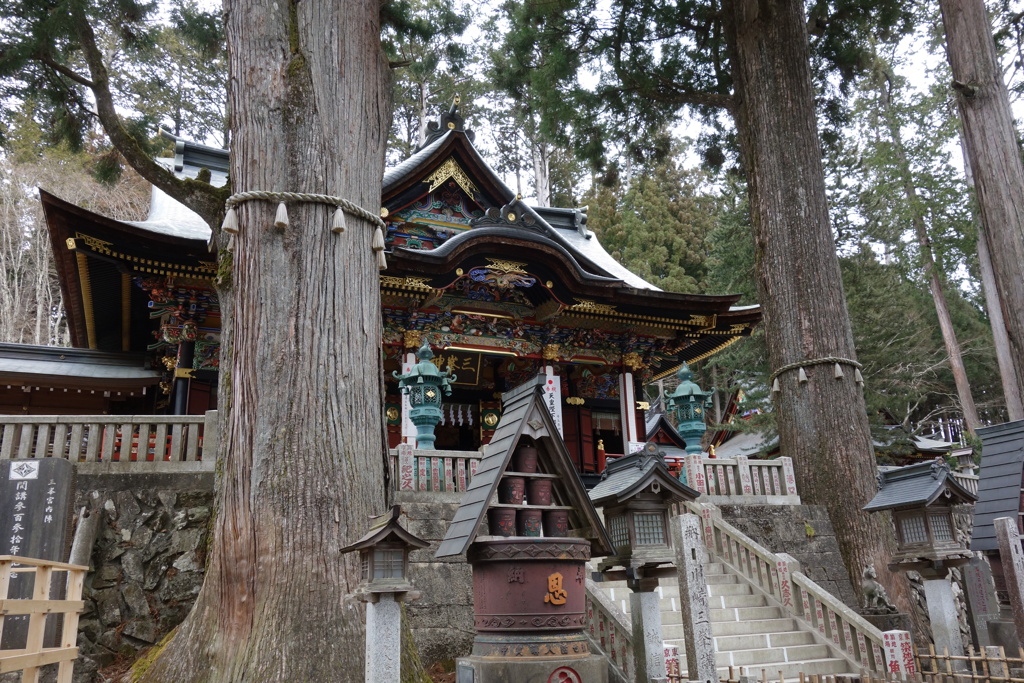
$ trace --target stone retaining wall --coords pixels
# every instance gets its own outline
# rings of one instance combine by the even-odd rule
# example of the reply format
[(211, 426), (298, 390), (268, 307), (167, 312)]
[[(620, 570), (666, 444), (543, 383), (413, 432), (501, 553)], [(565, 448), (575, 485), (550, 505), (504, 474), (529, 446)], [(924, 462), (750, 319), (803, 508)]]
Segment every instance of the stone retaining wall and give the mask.
[[(858, 597), (855, 593), (842, 560), (834, 530), (824, 506), (720, 505), (723, 519), (772, 552), (784, 552), (791, 555), (800, 562), (802, 572), (817, 584), (855, 610), (860, 607)], [(883, 566), (879, 571), (886, 570)]]
[(75, 683), (92, 683), (96, 671), (120, 660), (133, 660), (140, 651), (158, 642), (188, 615), (202, 584), (214, 501), (212, 472), (198, 464), (194, 473), (144, 474), (129, 471), (87, 470), (80, 464), (75, 510), (85, 506), (102, 516), (91, 558), (91, 571), (87, 574), (83, 595), (85, 606), (79, 629), (80, 656), (75, 667)]

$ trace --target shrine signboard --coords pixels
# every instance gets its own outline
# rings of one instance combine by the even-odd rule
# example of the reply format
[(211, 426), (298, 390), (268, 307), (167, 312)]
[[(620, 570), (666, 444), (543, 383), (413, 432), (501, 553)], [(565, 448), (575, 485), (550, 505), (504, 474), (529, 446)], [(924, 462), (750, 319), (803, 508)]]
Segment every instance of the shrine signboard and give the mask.
[[(0, 461), (0, 555), (9, 555), (64, 562), (68, 559), (70, 535), (69, 524), (74, 494), (74, 466), (68, 461), (61, 458), (32, 459)], [(5, 619), (0, 649), (19, 649), (24, 647), (28, 624), (28, 616), (9, 615)], [(31, 598), (33, 577), (16, 572), (11, 575), (9, 593), (10, 598)]]

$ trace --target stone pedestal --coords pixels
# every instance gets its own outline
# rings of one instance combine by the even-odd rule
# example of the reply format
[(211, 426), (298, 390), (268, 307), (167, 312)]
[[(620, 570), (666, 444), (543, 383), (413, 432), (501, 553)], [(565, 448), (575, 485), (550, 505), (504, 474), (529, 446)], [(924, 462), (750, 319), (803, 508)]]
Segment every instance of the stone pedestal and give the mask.
[(888, 614), (867, 614), (861, 613), (861, 616), (873, 626), (882, 632), (891, 631), (911, 631), (911, 620), (909, 614), (904, 613)]
[(646, 681), (650, 679), (665, 678), (667, 674), (664, 652), (664, 643), (662, 635), (660, 605), (660, 597), (658, 592), (631, 592), (630, 599), (630, 613), (632, 624), (632, 637), (637, 680)]
[(366, 683), (393, 683), (400, 680), (401, 640), (401, 604), (395, 600), (394, 594), (382, 593), (377, 602), (369, 602), (366, 606), (366, 653), (364, 679)]
[(707, 588), (704, 571), (704, 548), (700, 533), (700, 519), (691, 513), (671, 518), (670, 524), (679, 580), (681, 610), (689, 681), (704, 683), (718, 683), (714, 640), (712, 634)]

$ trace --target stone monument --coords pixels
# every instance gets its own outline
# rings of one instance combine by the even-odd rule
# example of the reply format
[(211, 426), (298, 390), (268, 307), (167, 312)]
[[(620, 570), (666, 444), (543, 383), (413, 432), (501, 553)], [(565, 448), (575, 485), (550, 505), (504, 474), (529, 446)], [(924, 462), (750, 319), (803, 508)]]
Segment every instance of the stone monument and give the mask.
[[(74, 491), (74, 467), (69, 461), (59, 458), (0, 460), (0, 554), (63, 562), (67, 562), (71, 538), (70, 528)], [(4, 619), (0, 649), (17, 649), (25, 647), (29, 618), (25, 616), (9, 616)], [(12, 598), (31, 598), (34, 578), (14, 572), (8, 594)], [(56, 632), (56, 625), (47, 622), (47, 643)], [(51, 598), (59, 598), (55, 593)]]

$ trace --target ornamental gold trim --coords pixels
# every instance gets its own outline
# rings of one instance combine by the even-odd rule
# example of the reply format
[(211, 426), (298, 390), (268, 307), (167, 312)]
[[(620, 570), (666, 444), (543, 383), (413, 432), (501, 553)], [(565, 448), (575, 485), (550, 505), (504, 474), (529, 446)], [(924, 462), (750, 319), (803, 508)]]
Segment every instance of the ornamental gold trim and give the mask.
[(612, 314), (617, 313), (615, 306), (598, 303), (592, 300), (573, 298), (577, 303), (567, 310), (582, 312)]
[(107, 252), (109, 253), (112, 242), (105, 241), (95, 237), (78, 232), (76, 232), (76, 238), (83, 240), (88, 247), (96, 251)]
[(445, 162), (440, 165), (434, 172), (423, 181), (430, 184), (427, 192), (432, 192), (443, 184), (449, 178), (453, 180), (468, 194), (471, 199), (476, 200), (476, 195), (480, 191), (453, 158), (448, 158)]
[[(743, 338), (739, 336), (731, 338), (717, 347), (709, 351), (688, 360), (687, 363), (694, 363), (705, 359), (723, 350), (727, 347)], [(671, 375), (677, 371), (683, 365), (680, 363), (655, 375), (648, 381), (653, 382)]]
[(428, 278), (407, 276), (408, 277), (383, 276), (379, 276), (379, 282), (382, 287), (386, 287), (418, 291), (433, 291), (433, 288), (427, 284)]
[(507, 273), (515, 273), (528, 274), (525, 269), (528, 264), (505, 260), (486, 258), (490, 263), (489, 268), (495, 270)]

